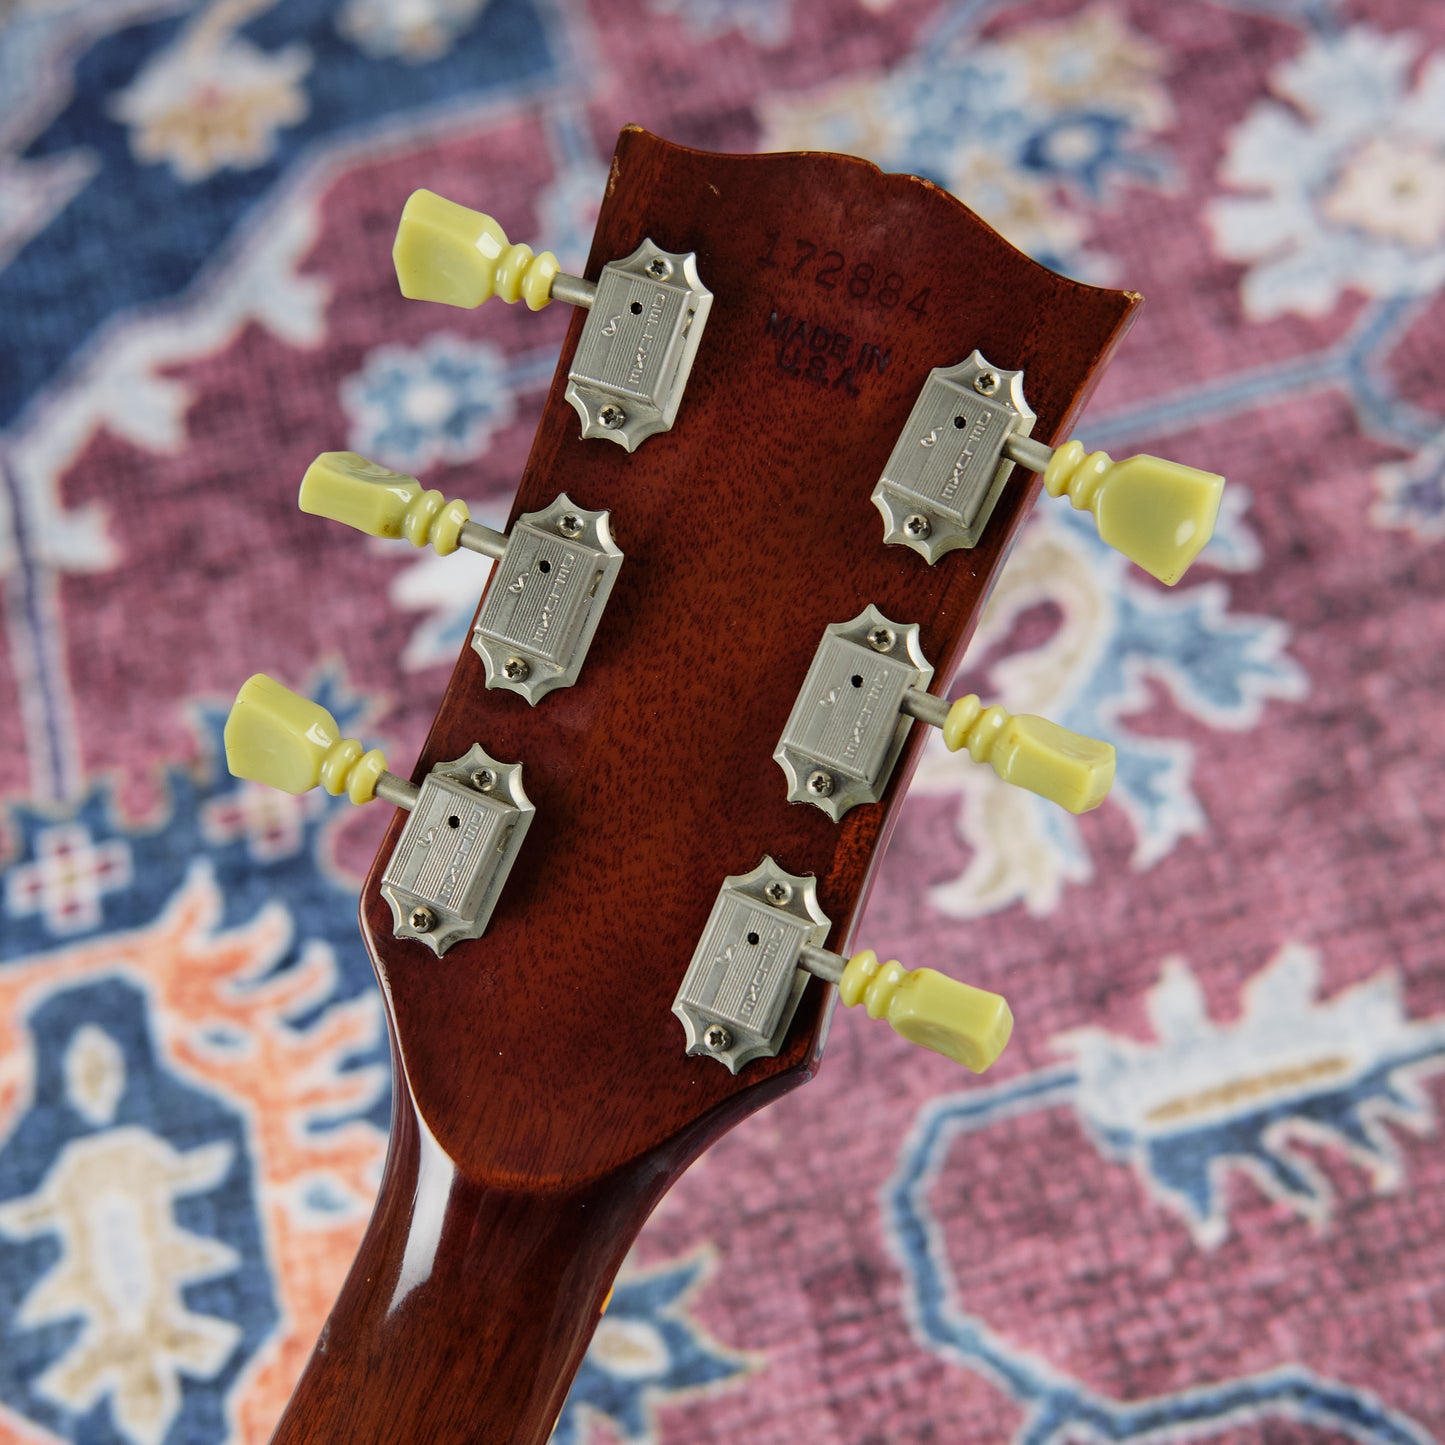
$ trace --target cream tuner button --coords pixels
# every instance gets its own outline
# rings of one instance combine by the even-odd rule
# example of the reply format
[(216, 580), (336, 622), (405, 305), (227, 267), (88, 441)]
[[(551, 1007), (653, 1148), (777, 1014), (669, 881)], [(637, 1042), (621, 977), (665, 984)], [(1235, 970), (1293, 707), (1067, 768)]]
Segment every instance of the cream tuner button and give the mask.
[(511, 243), (496, 219), (423, 189), (412, 194), (403, 211), (393, 250), (398, 281), (404, 296), (472, 309), (493, 296), (538, 310), (556, 298), (589, 310), (569, 374), (566, 398), (582, 418), (582, 436), (610, 439), (631, 452), (646, 438), (673, 427), (713, 299), (700, 277), (695, 254), (670, 252), (645, 239), (629, 256), (606, 263), (596, 283), (562, 272), (553, 253)]

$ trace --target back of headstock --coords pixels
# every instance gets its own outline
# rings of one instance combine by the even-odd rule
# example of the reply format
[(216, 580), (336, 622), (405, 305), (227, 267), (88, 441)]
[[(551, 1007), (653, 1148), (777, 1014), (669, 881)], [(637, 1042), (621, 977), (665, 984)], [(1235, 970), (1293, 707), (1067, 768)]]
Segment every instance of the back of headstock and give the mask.
[[(387, 990), (412, 1096), (446, 1153), (471, 1175), (544, 1184), (592, 1176), (680, 1137), (715, 1110), (734, 1118), (740, 1094), (753, 1106), (809, 1073), (818, 1050), (826, 990), (809, 989), (782, 1054), (733, 1076), (706, 1058), (686, 1057), (671, 1003), (723, 877), (749, 872), (766, 853), (795, 875), (812, 874), (841, 951), (924, 729), (917, 728), (881, 806), (856, 808), (836, 824), (816, 808), (791, 804), (773, 752), (823, 629), (873, 604), (890, 617), (920, 623), (923, 649), (941, 680), (951, 677), (990, 581), (1031, 498), (1030, 479), (1016, 472), (979, 546), (927, 565), (907, 547), (885, 547), (871, 492), (928, 372), (980, 350), (1000, 367), (1025, 368), (1039, 437), (1060, 431), (1129, 321), (1138, 298), (1071, 283), (1030, 262), (940, 189), (852, 159), (820, 155), (715, 157), (672, 146), (634, 129), (620, 138), (587, 274), (649, 237), (668, 252), (694, 252), (715, 303), (675, 427), (631, 452), (583, 438), (562, 391), (583, 318), (575, 318), (512, 515), (540, 510), (563, 490), (582, 507), (607, 510), (625, 560), (579, 683), (530, 706), (486, 685), (480, 660), (463, 652), (416, 773), (481, 741), (496, 758), (522, 759), (535, 814), (522, 859), (484, 938), (456, 945), (443, 960), (396, 938), (377, 888), (392, 834), (362, 895), (365, 930)], [(536, 1118), (557, 1123), (539, 1140)]]
[[(842, 954), (927, 729), (914, 726), (879, 798), (840, 816), (794, 801), (774, 754), (826, 629), (874, 609), (916, 632), (938, 694), (954, 674), (988, 590), (1039, 485), (1020, 465), (998, 493), (976, 543), (927, 560), (911, 545), (887, 545), (873, 493), (930, 374), (981, 352), (1001, 375), (1024, 372), (1038, 469), (1133, 316), (1139, 297), (1076, 284), (1035, 265), (939, 188), (838, 155), (710, 156), (629, 129), (620, 137), (586, 275), (651, 241), (665, 253), (692, 254), (713, 302), (675, 423), (628, 449), (583, 437), (565, 390), (585, 317), (574, 318), (511, 518), (545, 511), (562, 492), (581, 513), (606, 512), (623, 559), (577, 680), (534, 700), (493, 685), (473, 648), (464, 649), (412, 777), (415, 784), (480, 744), (491, 760), (522, 761), (532, 814), (484, 933), (437, 951), (402, 930), (382, 888), (406, 815), (398, 813), (362, 891), (361, 923), (389, 1008), (398, 1080), (392, 1156), (372, 1230), (280, 1437), (539, 1439), (558, 1409), (612, 1273), (657, 1197), (698, 1151), (744, 1115), (809, 1077), (822, 1051), (830, 991), (809, 984), (774, 1057), (756, 1057), (735, 1072), (687, 1046), (673, 1003), (725, 877), (749, 874), (766, 855), (796, 878), (814, 877), (829, 949)], [(425, 1351), (425, 1368), (368, 1405), (375, 1369), (395, 1350)], [(488, 595), (510, 582), (506, 566), (494, 570)], [(416, 797), (393, 779), (391, 801)]]

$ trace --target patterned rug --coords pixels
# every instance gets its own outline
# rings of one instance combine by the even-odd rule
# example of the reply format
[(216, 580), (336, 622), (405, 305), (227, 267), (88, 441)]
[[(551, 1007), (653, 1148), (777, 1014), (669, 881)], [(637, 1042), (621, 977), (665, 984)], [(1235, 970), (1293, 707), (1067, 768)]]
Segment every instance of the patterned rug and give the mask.
[(527, 451), (567, 318), (492, 307), (474, 317), (401, 300), (387, 254), (402, 199), (416, 183), (477, 203), (579, 268), (620, 124), (714, 150), (834, 148), (940, 181), (1048, 265), (1150, 297), (1080, 430), (1118, 455), (1145, 448), (1225, 472), (1233, 484), (1216, 541), (1176, 592), (1128, 568), (1058, 506), (1040, 508), (1005, 572), (968, 664), (990, 694), (1119, 745), (1112, 801), (1080, 822), (931, 750), (905, 808), (859, 940), (911, 963), (936, 962), (1009, 994), (1020, 1026), (1000, 1066), (978, 1083), (851, 1015), (839, 1017), (819, 1079), (727, 1137), (670, 1194), (640, 1239), (558, 1427), (561, 1444), (1201, 1441), (1232, 1445), (1445, 1440), (1445, 857), (1445, 707), (1445, 8), (1419, 0), (962, 0), (213, 0), (11, 0), (0, 7), (0, 797), (0, 1445), (266, 1441), (363, 1231), (384, 1153), (389, 1091), (381, 1001), (355, 929), (355, 894), (387, 811), (236, 784), (220, 760), (220, 724), (239, 681), (263, 668), (308, 691), (399, 760), (416, 755), (487, 566), (356, 539), (321, 551), (294, 493), (313, 454), (346, 446), (426, 477), (500, 525)]

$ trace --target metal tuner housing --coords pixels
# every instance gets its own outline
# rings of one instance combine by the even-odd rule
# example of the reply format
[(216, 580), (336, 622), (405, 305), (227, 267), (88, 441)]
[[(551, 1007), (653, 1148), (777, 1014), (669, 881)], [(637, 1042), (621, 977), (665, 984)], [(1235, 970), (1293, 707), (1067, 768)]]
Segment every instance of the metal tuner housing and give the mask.
[(507, 535), (505, 551), (498, 561), (498, 572), (485, 596), (473, 631), (472, 646), (485, 663), (488, 687), (515, 691), (534, 704), (552, 690), (570, 686), (576, 682), (624, 557), (611, 538), (608, 512), (579, 508), (563, 493), (543, 511), (523, 514)]
[(909, 546), (931, 564), (951, 550), (976, 546), (1015, 464), (1003, 452), (1008, 437), (1028, 437), (1037, 418), (1024, 397), (1022, 372), (995, 367), (976, 350), (959, 365), (931, 370), (871, 497), (885, 523), (885, 543)]
[(608, 438), (631, 452), (646, 438), (673, 426), (714, 296), (700, 280), (695, 255), (666, 252), (646, 239), (630, 256), (603, 266), (570, 371), (565, 396), (581, 417), (583, 437)]
[(812, 803), (837, 822), (852, 806), (879, 801), (907, 736), (912, 719), (900, 709), (910, 689), (926, 690), (934, 671), (922, 652), (919, 625), (894, 623), (870, 603), (854, 620), (827, 626), (773, 756), (787, 776), (789, 801)]
[(798, 965), (804, 946), (820, 947), (832, 925), (818, 903), (815, 878), (789, 874), (767, 856), (749, 873), (725, 878), (672, 1007), (686, 1030), (687, 1054), (714, 1057), (735, 1073), (754, 1058), (775, 1056), (779, 1051), (810, 975)]
[(437, 764), (423, 780), (379, 886), (392, 911), (396, 937), (418, 939), (440, 957), (457, 940), (480, 937), (487, 926), (536, 810), (522, 786), (522, 763), (502, 763), (491, 757), (480, 745), (474, 745), (460, 759)]

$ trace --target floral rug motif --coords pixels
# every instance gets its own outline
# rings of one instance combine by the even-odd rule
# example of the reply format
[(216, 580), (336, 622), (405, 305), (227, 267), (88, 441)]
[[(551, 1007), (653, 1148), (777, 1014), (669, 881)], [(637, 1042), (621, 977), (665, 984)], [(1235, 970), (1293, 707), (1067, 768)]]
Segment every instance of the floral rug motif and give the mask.
[(296, 481), (317, 451), (349, 447), (426, 478), (500, 525), (524, 462), (567, 318), (487, 312), (485, 326), (398, 297), (387, 251), (402, 199), (418, 182), (481, 204), (579, 269), (622, 123), (715, 151), (831, 148), (934, 179), (1049, 266), (1150, 298), (1080, 425), (1086, 444), (1179, 456), (1232, 479), (1217, 535), (1187, 580), (1168, 592), (1115, 556), (1067, 509), (1040, 507), (1000, 579), (960, 682), (1119, 746), (1118, 782), (1103, 809), (1077, 820), (931, 746), (910, 794), (859, 937), (908, 963), (954, 964), (1008, 995), (1020, 1025), (1003, 1061), (978, 1083), (853, 1016), (839, 1016), (819, 1079), (727, 1137), (668, 1196), (638, 1241), (556, 1430), (559, 1445), (1179, 1442), (1418, 1445), (1445, 1439), (1445, 766), (1445, 7), (1407, 0), (405, 0), (15, 0), (0, 12), (0, 1445), (217, 1445), (268, 1440), (357, 1246), (385, 1156), (390, 1084), (382, 1002), (355, 928), (355, 891), (385, 820), (318, 793), (295, 799), (228, 776), (219, 731), (238, 682), (263, 668), (309, 691), (353, 731), (415, 754), (489, 566), (341, 539), (322, 550), (294, 512)]

